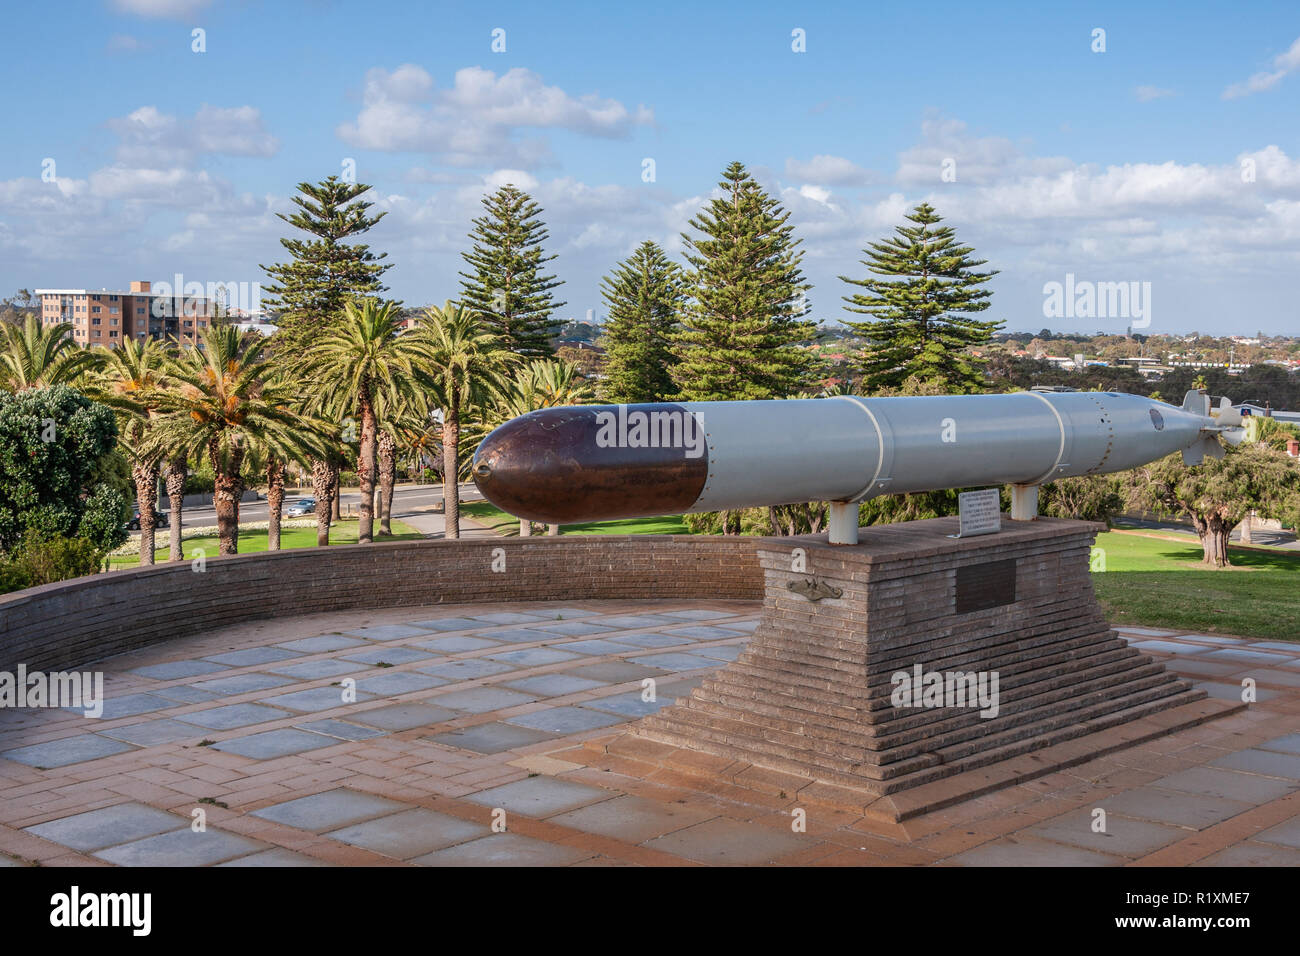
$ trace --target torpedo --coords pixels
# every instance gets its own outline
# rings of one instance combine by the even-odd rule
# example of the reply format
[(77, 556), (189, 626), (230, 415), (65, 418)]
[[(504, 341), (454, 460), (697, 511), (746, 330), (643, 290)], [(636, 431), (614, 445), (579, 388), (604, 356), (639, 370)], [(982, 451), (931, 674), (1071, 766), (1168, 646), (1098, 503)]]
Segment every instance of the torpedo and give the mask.
[(1189, 391), (1181, 407), (1141, 396), (1110, 392), (1038, 393), (871, 398), (855, 396), (767, 401), (701, 402), (576, 406), (542, 409), (508, 421), (489, 434), (476, 449), (471, 468), (472, 478), (488, 502), (518, 517), (552, 525), (818, 501), (831, 502), (830, 541), (837, 544), (857, 543), (857, 503), (878, 495), (1007, 484), (1013, 487), (1012, 519), (1031, 520), (1037, 513), (1037, 486), (1052, 479), (1124, 471), (1180, 451), (1188, 465), (1225, 454), (1220, 439), (1236, 444), (1242, 441), (1241, 414), (1226, 400), (1213, 416), (1207, 394)]

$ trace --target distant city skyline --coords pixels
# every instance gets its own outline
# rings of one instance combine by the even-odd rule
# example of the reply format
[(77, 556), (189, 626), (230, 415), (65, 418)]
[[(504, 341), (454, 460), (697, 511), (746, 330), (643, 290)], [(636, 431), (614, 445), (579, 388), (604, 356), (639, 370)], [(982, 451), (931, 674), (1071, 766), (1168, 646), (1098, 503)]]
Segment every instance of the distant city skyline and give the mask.
[(604, 10), (566, 4), (439, 7), (415, 3), (235, 3), (224, 0), (85, 0), (70, 17), (23, 5), (7, 13), (15, 44), (0, 69), (12, 140), (0, 158), (0, 296), (21, 288), (120, 287), (124, 278), (269, 285), (259, 266), (287, 258), (278, 238), (297, 232), (275, 216), (289, 211), (297, 182), (351, 174), (376, 188), (366, 197), (389, 214), (363, 239), (396, 264), (386, 277), (393, 297), (418, 306), (458, 296), (468, 233), (483, 194), (508, 181), (528, 190), (545, 210), (564, 320), (604, 316), (599, 279), (647, 238), (681, 261), (683, 231), (709, 198), (727, 162), (739, 159), (786, 208), (802, 245), (813, 320), (845, 322), (843, 276), (864, 277), (862, 248), (888, 237), (914, 205), (928, 201), (993, 270), (993, 306), (980, 317), (1004, 321), (1009, 332), (1272, 334), (1300, 335), (1300, 308), (1291, 289), (1300, 258), (1300, 9), (1291, 4), (1195, 2), (1149, 9), (1100, 2), (1083, 11), (1029, 3), (872, 8), (856, 4), (669, 3)]

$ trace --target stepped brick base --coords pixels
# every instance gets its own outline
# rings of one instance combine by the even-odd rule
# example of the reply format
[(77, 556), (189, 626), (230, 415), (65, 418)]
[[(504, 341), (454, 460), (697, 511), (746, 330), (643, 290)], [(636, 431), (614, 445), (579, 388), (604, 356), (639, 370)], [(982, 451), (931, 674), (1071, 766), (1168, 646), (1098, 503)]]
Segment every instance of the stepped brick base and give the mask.
[[(1061, 743), (1138, 722), (1142, 731), (1106, 740), (1145, 739), (1240, 708), (1212, 700), (1130, 646), (1107, 625), (1090, 583), (1089, 559), (1098, 524), (1054, 519), (1005, 523), (998, 534), (957, 540), (957, 518), (945, 518), (866, 528), (857, 546), (830, 546), (825, 535), (762, 539), (756, 551), (766, 579), (763, 618), (744, 654), (683, 699), (632, 726), (624, 739), (628, 757), (645, 754), (635, 741), (652, 741), (689, 754), (701, 752), (828, 792), (855, 795), (847, 801), (860, 806), (875, 803), (897, 820), (917, 804), (885, 797), (1048, 748), (1076, 763), (1087, 758), (1088, 747), (1058, 748)], [(964, 705), (961, 698), (915, 699), (916, 706), (895, 706), (898, 673), (915, 676), (918, 665), (923, 674), (975, 673), (997, 681), (997, 715), (981, 716), (981, 705)], [(1035, 764), (1047, 772), (1064, 764), (1052, 758)], [(1145, 720), (1170, 710), (1174, 719)], [(618, 754), (618, 739), (601, 747)], [(1005, 782), (1026, 778), (1028, 766)]]

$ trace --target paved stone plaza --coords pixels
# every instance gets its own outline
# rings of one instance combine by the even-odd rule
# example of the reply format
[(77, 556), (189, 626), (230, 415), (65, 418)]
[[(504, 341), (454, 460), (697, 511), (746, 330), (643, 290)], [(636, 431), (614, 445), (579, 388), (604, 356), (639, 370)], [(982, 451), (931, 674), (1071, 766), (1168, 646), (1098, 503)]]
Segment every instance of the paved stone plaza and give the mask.
[[(1134, 645), (1219, 697), (1238, 700), (1243, 677), (1256, 680), (1258, 701), (1245, 711), (899, 824), (798, 801), (701, 754), (702, 777), (657, 765), (651, 749), (639, 760), (602, 754), (599, 740), (674, 699), (737, 656), (758, 622), (759, 604), (739, 601), (685, 602), (582, 601), (571, 604), (481, 604), (340, 613), (258, 622), (176, 639), (103, 662), (107, 705), (99, 721), (70, 710), (0, 710), (0, 865), (608, 865), (741, 864), (892, 865), (1300, 865), (1300, 646), (1141, 628), (1120, 629)], [(1093, 809), (1107, 810), (1107, 833), (1092, 832)], [(656, 680), (657, 702), (642, 702), (642, 680)], [(791, 810), (806, 809), (806, 832), (793, 832)], [(355, 679), (356, 702), (344, 704), (340, 684)], [(504, 810), (508, 832), (493, 833), (494, 810)], [(206, 812), (206, 833), (190, 828), (195, 809)]]

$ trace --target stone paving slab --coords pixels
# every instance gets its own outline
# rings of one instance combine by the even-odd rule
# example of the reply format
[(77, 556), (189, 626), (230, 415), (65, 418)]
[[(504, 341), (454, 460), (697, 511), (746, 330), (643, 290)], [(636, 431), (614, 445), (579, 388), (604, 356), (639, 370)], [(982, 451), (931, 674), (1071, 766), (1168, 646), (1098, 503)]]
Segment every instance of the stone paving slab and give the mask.
[(355, 701), (344, 701), (343, 696), (343, 688), (330, 686), (298, 691), (261, 699), (260, 703), (275, 707), (279, 707), (304, 712), (318, 712), (342, 707), (354, 702), (358, 703), (374, 698), (374, 694), (367, 693), (358, 689), (355, 695)]
[(494, 686), (485, 686), (439, 694), (430, 701), (440, 707), (472, 713), (485, 713), (530, 703), (538, 698), (534, 695)]
[(226, 861), (214, 865), (218, 867), (328, 867), (334, 864), (303, 854), (277, 847)]
[[(482, 649), (501, 646), (499, 641), (464, 635), (457, 635), (447, 637), (428, 639), (416, 642), (414, 646), (427, 649), (440, 654), (445, 654)], [(425, 656), (434, 656), (430, 654)]]
[[(420, 650), (415, 647), (403, 646), (405, 647), (385, 647), (340, 655), (339, 660), (374, 665), (386, 664), (393, 665), (405, 664), (415, 661), (426, 661), (436, 656), (432, 653)], [(428, 642), (423, 642), (417, 646), (423, 646)], [(454, 637), (446, 640), (456, 640)]]
[(337, 789), (287, 801), (252, 812), (253, 816), (300, 829), (321, 832), (408, 809), (409, 805), (375, 795), (343, 788)]
[(466, 798), (471, 802), (490, 807), (496, 807), (534, 817), (544, 817), (611, 797), (611, 792), (570, 781), (541, 776), (536, 776), (479, 792)]
[(584, 707), (610, 712), (630, 718), (642, 717), (657, 712), (660, 708), (672, 704), (674, 697), (658, 696), (654, 701), (642, 700), (641, 693), (637, 692), (602, 698), (588, 702)]
[(127, 843), (96, 852), (94, 856), (119, 865), (134, 866), (182, 867), (211, 865), (266, 848), (265, 844), (237, 835), (211, 828), (197, 833), (187, 828)]
[(419, 636), (423, 636), (427, 633), (425, 629), (410, 625), (380, 625), (371, 627), (354, 629), (344, 632), (352, 636), (362, 637), (374, 641), (391, 641), (399, 638)]
[(349, 716), (349, 722), (357, 723), (387, 731), (403, 731), (438, 723), (460, 716), (457, 712), (431, 703), (410, 703), (393, 705), (364, 711)]
[(204, 730), (191, 723), (184, 723), (178, 720), (160, 718), (136, 724), (99, 731), (100, 734), (138, 746), (145, 747), (176, 742), (176, 741), (201, 737)]
[(1300, 754), (1300, 733), (1294, 733), (1262, 742), (1259, 746), (1262, 749), (1294, 754)]
[(1228, 848), (1192, 865), (1199, 867), (1286, 867), (1291, 868), (1300, 867), (1300, 852), (1292, 849), (1248, 841)]
[(630, 643), (618, 643), (608, 640), (597, 638), (559, 643), (552, 646), (567, 652), (597, 656), (615, 655), (635, 652), (638, 646)]
[(1090, 850), (1042, 841), (1026, 838), (1007, 838), (954, 856), (951, 862), (965, 866), (987, 867), (993, 866), (1095, 867), (1119, 865), (1123, 862), (1121, 858)]
[(732, 616), (724, 612), (705, 609), (688, 609), (676, 611), (662, 611), (659, 616), (690, 621), (700, 621), (722, 619)]
[(213, 749), (259, 760), (271, 759), (305, 752), (338, 743), (338, 741), (322, 735), (294, 729), (277, 729), (221, 742), (213, 745)]
[(435, 664), (418, 666), (414, 670), (455, 681), (470, 680), (508, 672), (515, 670), (515, 666), (507, 662), (481, 659), (448, 661)]
[(190, 686), (209, 694), (228, 696), (239, 695), (284, 686), (295, 682), (291, 678), (258, 673), (246, 673), (198, 682)]
[(1256, 834), (1254, 839), (1261, 842), (1280, 845), (1300, 850), (1300, 815), (1283, 823)]
[(777, 862), (783, 857), (808, 848), (809, 840), (793, 832), (753, 826), (728, 818), (719, 817), (665, 834), (647, 842), (645, 846), (698, 862), (719, 865), (753, 865)]
[(711, 659), (693, 654), (670, 652), (661, 654), (629, 658), (632, 662), (644, 664), (675, 672), (693, 670), (703, 668), (719, 668), (719, 662)]
[(503, 686), (533, 695), (554, 696), (568, 695), (582, 691), (608, 686), (607, 682), (579, 677), (561, 673), (548, 673), (506, 682)]
[(340, 739), (354, 741), (367, 739), (383, 735), (383, 731), (358, 725), (335, 719), (322, 719), (295, 725), (300, 729), (315, 733), (329, 735)]
[(1249, 803), (1218, 797), (1150, 787), (1144, 787), (1099, 800), (1097, 804), (1111, 813), (1117, 813), (1146, 820), (1162, 822), (1195, 829), (1203, 829), (1246, 811), (1252, 807)]
[(411, 862), (424, 866), (560, 866), (573, 864), (591, 856), (590, 852), (509, 833), (501, 833), (481, 838), (477, 840), (415, 858)]
[(615, 626), (609, 626), (586, 621), (563, 621), (550, 624), (538, 625), (534, 630), (546, 633), (574, 636), (583, 636), (612, 633), (620, 629)]
[(317, 653), (338, 650), (344, 648), (364, 646), (366, 642), (360, 639), (335, 634), (318, 636), (274, 645), (282, 649), (298, 651), (304, 653)]
[(300, 681), (320, 679), (339, 676), (345, 674), (357, 674), (360, 668), (357, 662), (339, 659), (325, 659), (281, 666), (272, 666), (264, 669), (294, 678)]
[(1024, 831), (1029, 835), (1112, 856), (1137, 858), (1189, 836), (1187, 830), (1147, 821), (1130, 819), (1114, 813), (1106, 814), (1104, 830), (1095, 829), (1099, 822), (1092, 808), (1084, 808), (1061, 816)]
[(262, 723), (291, 716), (286, 710), (254, 703), (241, 703), (211, 708), (182, 715), (176, 720), (199, 727), (217, 730), (235, 729)]
[(565, 826), (634, 844), (639, 844), (702, 822), (717, 815), (715, 811), (702, 808), (662, 803), (634, 796), (624, 795), (551, 817), (551, 822)]
[(1210, 766), (1191, 769), (1156, 780), (1152, 785), (1160, 788), (1183, 791), (1255, 804), (1270, 802), (1300, 788), (1300, 782), (1282, 780), (1256, 774)]
[(394, 672), (361, 679), (357, 681), (358, 701), (367, 696), (391, 696), (411, 693), (417, 691), (426, 690), (449, 683), (447, 679), (427, 674), (406, 672)]
[(1280, 753), (1272, 750), (1250, 749), (1228, 755), (1212, 762), (1213, 766), (1246, 771), (1271, 777), (1284, 778), (1294, 781), (1300, 781), (1300, 754)]
[(179, 685), (160, 688), (153, 692), (158, 696), (165, 697), (170, 700), (186, 703), (200, 703), (215, 699), (216, 695), (203, 691), (187, 685)]
[(434, 631), (456, 631), (467, 630), (483, 626), (482, 621), (464, 617), (449, 617), (445, 618), (434, 618), (429, 620), (415, 621), (410, 622), (412, 626)]
[(567, 653), (550, 648), (538, 647), (499, 652), (487, 655), (490, 659), (511, 664), (517, 667), (533, 667), (566, 661), (573, 661), (581, 659), (576, 655)]
[[(789, 780), (762, 781), (698, 754), (702, 778), (659, 765), (651, 752), (634, 758), (605, 754), (599, 742), (621, 736), (623, 725), (682, 696), (740, 653), (759, 616), (757, 603), (607, 601), (386, 609), (306, 615), (188, 635), (103, 662), (107, 706), (127, 716), (115, 726), (56, 709), (0, 713), (0, 865), (40, 864), (82, 852), (125, 865), (316, 866), (349, 859), (439, 865), (851, 864), (1120, 865), (1148, 860), (1181, 865), (1292, 865), (1300, 844), (1300, 767), (1300, 646), (1152, 628), (1119, 628), (1119, 632), (1226, 699), (1239, 699), (1242, 676), (1264, 685), (1248, 710), (886, 828), (859, 813), (828, 809), (820, 794), (783, 791)], [(258, 825), (240, 834), (209, 825), (211, 839), (192, 841), (186, 814), (201, 798), (213, 798)], [(500, 807), (513, 823), (506, 834), (487, 833), (485, 808)], [(341, 686), (315, 686), (355, 677), (362, 699), (344, 706)], [(807, 809), (810, 833), (792, 833), (787, 815), (797, 805)], [(328, 707), (329, 714), (267, 705), (283, 697)], [(276, 824), (316, 835), (313, 844), (274, 835)], [(655, 678), (657, 700), (642, 702), (641, 680)], [(1105, 833), (1091, 830), (1095, 807), (1107, 810)], [(120, 825), (103, 826), (103, 811), (122, 816)], [(1251, 826), (1234, 819), (1252, 810)]]
[(26, 828), (28, 832), (79, 851), (93, 851), (183, 828), (188, 829), (191, 821), (175, 814), (141, 804), (132, 802), (83, 813)]
[(254, 666), (291, 659), (299, 655), (281, 648), (267, 647), (254, 647), (208, 656), (202, 659), (233, 667)]
[(542, 741), (557, 739), (556, 735), (530, 728), (499, 722), (489, 722), (462, 730), (453, 731), (428, 738), (438, 743), (482, 754), (497, 754)]
[(6, 751), (0, 754), (1, 758), (34, 767), (59, 768), (133, 750), (129, 744), (93, 734), (86, 733), (80, 735)]
[(159, 680), (169, 680), (192, 677), (219, 672), (228, 669), (225, 665), (203, 660), (191, 660), (187, 661), (172, 661), (144, 667), (131, 671), (135, 674)]
[(663, 632), (670, 636), (679, 636), (688, 637), (695, 640), (719, 640), (743, 636), (743, 632), (736, 631), (719, 626), (705, 625), (697, 625), (688, 627), (676, 628)]
[(693, 639), (679, 635), (671, 635), (654, 632), (620, 636), (620, 643), (646, 649), (686, 646), (694, 643)]
[(1205, 659), (1215, 661), (1220, 660), (1253, 664), (1277, 665), (1293, 659), (1285, 655), (1274, 653), (1233, 648), (1222, 650), (1213, 651), (1204, 655)]
[[(174, 707), (176, 702), (166, 697), (154, 694), (140, 693), (117, 697), (109, 696), (104, 702), (102, 717), (95, 719), (112, 720), (154, 712)], [(75, 712), (85, 712), (83, 707), (66, 708)]]
[(562, 735), (573, 734), (615, 725), (629, 719), (626, 715), (596, 711), (581, 707), (555, 707), (524, 715), (508, 718), (507, 723)]
[(476, 621), (502, 625), (511, 624), (530, 624), (548, 620), (547, 615), (533, 614), (526, 614), (515, 612), (496, 612), (492, 613), (475, 614), (470, 616)]
[(452, 845), (480, 837), (490, 832), (487, 826), (422, 808), (414, 808), (328, 832), (328, 836), (335, 840), (369, 849), (397, 859), (406, 860)]
[(563, 673), (585, 678), (616, 683), (641, 680), (647, 677), (661, 678), (666, 673), (662, 669), (620, 660), (608, 660), (576, 667), (563, 669)]

